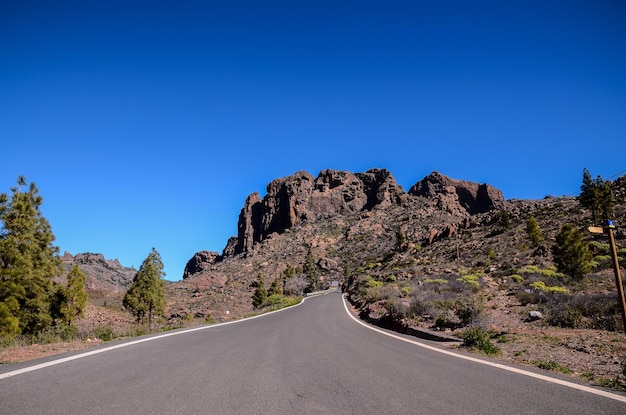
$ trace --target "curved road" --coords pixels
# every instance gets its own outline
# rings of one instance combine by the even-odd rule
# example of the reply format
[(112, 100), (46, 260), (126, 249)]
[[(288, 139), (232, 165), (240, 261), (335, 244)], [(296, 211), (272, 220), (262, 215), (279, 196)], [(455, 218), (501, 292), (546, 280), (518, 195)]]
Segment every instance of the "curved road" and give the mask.
[[(149, 337), (122, 343), (113, 343), (87, 353), (66, 356), (64, 362), (56, 358), (0, 367), (0, 414), (135, 414), (527, 414), (626, 414), (626, 396), (597, 389), (586, 391), (502, 369), (502, 363), (481, 364), (474, 356), (469, 360), (440, 353), (437, 345), (397, 335), (391, 337), (360, 324), (348, 314), (339, 292), (310, 298), (300, 306), (252, 319)], [(512, 367), (522, 373), (530, 370)]]

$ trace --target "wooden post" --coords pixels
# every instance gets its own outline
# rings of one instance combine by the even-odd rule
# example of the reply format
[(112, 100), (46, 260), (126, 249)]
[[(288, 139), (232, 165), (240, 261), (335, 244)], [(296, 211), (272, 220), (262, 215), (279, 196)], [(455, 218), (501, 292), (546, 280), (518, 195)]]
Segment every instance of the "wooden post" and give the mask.
[(613, 233), (614, 223), (611, 227), (610, 223), (605, 228), (609, 236), (609, 239), (611, 250), (616, 282), (621, 309), (623, 325), (623, 329), (626, 334), (626, 303), (623, 285), (622, 282), (618, 257)]

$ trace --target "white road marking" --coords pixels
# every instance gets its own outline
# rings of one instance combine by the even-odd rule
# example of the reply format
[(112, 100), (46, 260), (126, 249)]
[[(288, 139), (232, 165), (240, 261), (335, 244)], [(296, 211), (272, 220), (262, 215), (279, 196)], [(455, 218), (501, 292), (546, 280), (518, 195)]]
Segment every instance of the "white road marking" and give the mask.
[(457, 353), (447, 350), (435, 347), (381, 330), (366, 323), (357, 318), (348, 308), (346, 303), (345, 296), (342, 296), (344, 307), (349, 316), (358, 323), (369, 329), (393, 338), (436, 352), (481, 364), (516, 373), (522, 375), (546, 381), (552, 383), (590, 393), (611, 399), (626, 403), (626, 396), (619, 395), (602, 390), (555, 378), (513, 367)]

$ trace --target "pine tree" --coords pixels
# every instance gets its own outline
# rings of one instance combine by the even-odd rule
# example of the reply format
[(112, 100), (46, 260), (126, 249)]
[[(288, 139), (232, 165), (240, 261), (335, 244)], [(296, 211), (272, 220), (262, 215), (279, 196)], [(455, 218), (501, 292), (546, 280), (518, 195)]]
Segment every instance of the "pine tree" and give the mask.
[(63, 295), (63, 300), (60, 309), (61, 319), (68, 324), (72, 324), (76, 318), (82, 316), (87, 303), (87, 294), (85, 287), (87, 279), (77, 265), (74, 265), (67, 278), (67, 287), (62, 289)]
[(583, 239), (582, 233), (568, 223), (561, 228), (552, 250), (555, 263), (559, 272), (562, 272), (578, 280), (582, 279), (586, 273), (590, 272), (592, 267), (591, 262), (593, 257), (589, 249), (588, 245)]
[(406, 236), (403, 230), (399, 227), (396, 231), (396, 243), (395, 247), (397, 251), (402, 251), (406, 250), (407, 246), (407, 243)]
[(134, 277), (133, 282), (126, 293), (122, 304), (129, 309), (137, 318), (138, 322), (144, 323), (146, 316), (148, 319), (148, 328), (151, 329), (153, 316), (165, 313), (166, 303), (165, 282), (162, 277), (165, 275), (160, 255), (153, 247), (151, 252), (143, 262)]
[(315, 262), (315, 258), (312, 253), (311, 249), (309, 248), (307, 253), (303, 267), (303, 272), (308, 281), (307, 292), (312, 292), (318, 289), (319, 275), (317, 266)]
[(276, 278), (272, 283), (268, 292), (268, 296), (277, 295), (283, 295), (283, 289), (282, 282), (280, 278)]
[[(52, 324), (51, 308), (55, 299), (55, 285), (51, 279), (61, 274), (61, 263), (58, 257), (58, 248), (52, 244), (55, 239), (49, 223), (43, 216), (40, 210), (43, 200), (35, 184), (27, 185), (25, 177), (19, 176), (16, 187), (11, 188), (11, 197), (4, 193), (0, 195), (0, 301), (3, 305), (0, 309), (0, 332), (16, 334), (22, 333), (29, 334), (39, 332)], [(17, 320), (17, 330), (15, 325)], [(27, 190), (23, 191), (24, 186)]]
[(583, 182), (581, 186), (581, 192), (578, 199), (581, 206), (590, 210), (593, 223), (599, 224), (606, 219), (612, 219), (614, 215), (615, 196), (612, 187), (611, 182), (605, 181), (600, 175), (594, 180), (586, 167), (583, 171)]
[(543, 240), (542, 233), (537, 221), (534, 216), (530, 215), (527, 221), (526, 231), (534, 247), (538, 247)]
[(263, 306), (266, 302), (267, 298), (267, 292), (265, 288), (265, 284), (263, 276), (260, 273), (257, 278), (256, 286), (255, 291), (252, 298), (253, 306), (255, 308), (259, 308)]

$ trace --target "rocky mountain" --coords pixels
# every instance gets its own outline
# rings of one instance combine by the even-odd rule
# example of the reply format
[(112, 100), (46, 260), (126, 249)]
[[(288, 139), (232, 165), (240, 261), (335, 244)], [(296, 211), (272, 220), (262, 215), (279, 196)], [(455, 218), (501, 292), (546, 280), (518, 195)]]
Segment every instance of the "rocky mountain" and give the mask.
[[(363, 173), (351, 173), (346, 171), (324, 170), (315, 178), (307, 172), (298, 172), (291, 176), (274, 180), (267, 187), (267, 193), (262, 200), (257, 192), (248, 196), (240, 213), (238, 224), (238, 236), (230, 239), (221, 255), (215, 252), (204, 251), (196, 253), (186, 266), (183, 279), (203, 271), (210, 265), (225, 258), (253, 251), (254, 245), (262, 242), (275, 234), (281, 234), (297, 225), (370, 211), (398, 207), (413, 210), (421, 210), (420, 215), (430, 216), (442, 213), (449, 216), (449, 225), (478, 213), (485, 213), (503, 207), (505, 202), (502, 192), (489, 185), (451, 179), (435, 171), (412, 187), (407, 194), (396, 182), (390, 172), (384, 169), (373, 169)], [(428, 239), (431, 243), (435, 237), (452, 232), (447, 224), (438, 229), (430, 227)]]
[(110, 292), (124, 292), (130, 285), (137, 270), (131, 267), (124, 266), (116, 259), (105, 259), (102, 254), (92, 253), (81, 253), (74, 255), (66, 251), (61, 257), (63, 268), (67, 271), (71, 270), (75, 264), (87, 276), (87, 290), (92, 293), (97, 292), (107, 293)]
[[(475, 220), (490, 221), (497, 210), (505, 208), (507, 204), (501, 191), (489, 185), (451, 179), (435, 171), (412, 186), (407, 194), (388, 170), (372, 169), (364, 173), (330, 170), (321, 171), (316, 178), (306, 172), (298, 172), (290, 176), (274, 180), (268, 184), (266, 195), (261, 199), (258, 193), (252, 193), (245, 201), (238, 220), (238, 235), (229, 240), (222, 253), (203, 251), (196, 253), (186, 266), (182, 282), (170, 286), (174, 299), (172, 313), (179, 314), (187, 307), (199, 316), (216, 313), (221, 314), (234, 309), (251, 311), (251, 306), (246, 298), (251, 292), (251, 286), (259, 273), (266, 274), (271, 279), (277, 278), (286, 266), (300, 267), (309, 248), (315, 253), (326, 280), (343, 280), (343, 275), (366, 258), (381, 255), (395, 245), (397, 229), (403, 229), (410, 246), (430, 245), (441, 239), (453, 237), (460, 228), (468, 228)], [(183, 292), (190, 294), (192, 304), (182, 305)], [(477, 220), (476, 215), (484, 215)]]

